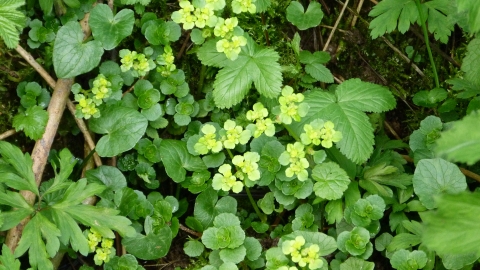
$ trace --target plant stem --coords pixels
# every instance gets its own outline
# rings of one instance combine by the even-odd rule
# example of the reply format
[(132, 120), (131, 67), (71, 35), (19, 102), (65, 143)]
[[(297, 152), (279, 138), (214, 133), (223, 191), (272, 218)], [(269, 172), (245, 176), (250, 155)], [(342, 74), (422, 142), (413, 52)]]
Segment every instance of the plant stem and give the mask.
[(421, 24), (421, 25), (423, 32), (426, 46), (428, 54), (434, 75), (435, 83), (436, 88), (440, 88), (440, 86), (436, 67), (431, 50), (429, 40), (428, 33), (426, 25), (426, 20), (424, 20), (424, 18), (420, 2), (420, 0), (415, 0), (416, 5), (419, 13)]
[(283, 124), (284, 127), (288, 132), (296, 141), (301, 142), (301, 140), (293, 131), (290, 126), (289, 126), (285, 124)]
[(259, 209), (256, 203), (251, 194), (250, 189), (246, 186), (245, 185), (245, 189), (250, 202), (255, 211), (257, 215), (260, 219), (262, 223), (265, 223), (266, 221), (266, 217)]

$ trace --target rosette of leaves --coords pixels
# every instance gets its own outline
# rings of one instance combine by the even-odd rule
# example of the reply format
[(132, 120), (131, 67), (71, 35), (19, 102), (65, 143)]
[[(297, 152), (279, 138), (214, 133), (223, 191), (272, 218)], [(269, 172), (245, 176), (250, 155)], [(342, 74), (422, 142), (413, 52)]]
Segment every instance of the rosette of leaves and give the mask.
[(205, 190), (208, 186), (207, 181), (212, 178), (211, 177), (211, 173), (207, 170), (203, 170), (201, 171), (193, 172), (192, 176), (187, 176), (185, 180), (186, 181), (181, 182), (181, 184), (183, 188), (187, 188), (191, 193), (196, 194), (201, 192)]
[(403, 270), (414, 270), (421, 269), (426, 266), (428, 258), (425, 252), (418, 250), (410, 251), (402, 249), (395, 252), (392, 256), (390, 260), (391, 265), (394, 269)]
[(370, 232), (366, 229), (362, 227), (355, 227), (350, 231), (345, 231), (339, 234), (337, 238), (338, 249), (353, 256), (359, 257), (363, 259), (368, 259), (371, 255), (373, 251), (373, 246), (370, 240)]
[(178, 102), (175, 106), (174, 122), (180, 126), (187, 126), (191, 121), (191, 117), (194, 117), (199, 111), (199, 105), (194, 99), (193, 95), (189, 94), (181, 98), (178, 98)]
[(308, 204), (303, 204), (298, 207), (295, 211), (295, 217), (292, 221), (292, 230), (295, 231), (318, 231), (318, 226), (316, 222), (319, 218), (319, 217), (314, 215), (313, 213), (319, 213), (319, 211), (314, 211), (313, 207), (310, 204), (306, 203)]
[(443, 126), (441, 119), (435, 116), (429, 116), (420, 122), (420, 128), (412, 133), (410, 137), (409, 145), (414, 154), (414, 159), (415, 163), (424, 158), (433, 158), (434, 156), (433, 150), (435, 142), (440, 136)]
[[(237, 264), (245, 260), (252, 261), (257, 260), (261, 254), (261, 246), (257, 239), (249, 237), (245, 237), (245, 233), (240, 225), (240, 221), (238, 217), (231, 213), (221, 213), (214, 218), (213, 227), (210, 227), (203, 232), (201, 240), (205, 247), (214, 250), (210, 255), (210, 264), (221, 269), (224, 267)], [(233, 269), (231, 268), (223, 268), (226, 269)]]
[(380, 196), (376, 195), (370, 195), (364, 199), (360, 199), (353, 205), (349, 207), (345, 210), (345, 219), (350, 223), (356, 226), (362, 227), (366, 227), (370, 225), (372, 221), (376, 221), (382, 218), (386, 206), (384, 200)]
[(50, 101), (51, 97), (50, 93), (46, 89), (41, 87), (37, 82), (21, 82), (17, 87), (16, 91), (18, 96), (20, 100), (21, 105), (26, 109), (37, 105), (43, 109), (47, 107)]
[(55, 37), (55, 35), (54, 31), (43, 26), (43, 24), (40, 20), (36, 19), (32, 21), (31, 21), (29, 25), (31, 29), (28, 34), (29, 38), (27, 42), (30, 48), (34, 49), (39, 47), (42, 43), (48, 43), (54, 41)]
[(189, 92), (189, 87), (185, 80), (185, 74), (182, 69), (178, 69), (174, 71), (173, 71), (168, 77), (161, 81), (160, 85), (160, 89), (163, 94), (166, 95), (173, 95), (179, 98), (185, 97)]

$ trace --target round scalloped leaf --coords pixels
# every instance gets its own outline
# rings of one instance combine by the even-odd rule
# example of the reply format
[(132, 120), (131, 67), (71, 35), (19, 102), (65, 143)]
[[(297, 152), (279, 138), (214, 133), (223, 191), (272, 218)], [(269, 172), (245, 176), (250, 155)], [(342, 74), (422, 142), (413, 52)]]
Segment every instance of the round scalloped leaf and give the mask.
[(286, 10), (287, 20), (296, 26), (300, 30), (305, 30), (309, 28), (315, 27), (320, 24), (324, 14), (321, 9), (321, 5), (317, 2), (311, 2), (305, 12), (304, 8), (301, 3), (296, 1), (292, 1)]
[(312, 174), (311, 176), (316, 182), (313, 189), (316, 195), (322, 198), (329, 200), (334, 200), (339, 199), (343, 196), (343, 192), (347, 189), (350, 182), (350, 180), (346, 172), (337, 164), (332, 162), (322, 163), (318, 165), (312, 170)]

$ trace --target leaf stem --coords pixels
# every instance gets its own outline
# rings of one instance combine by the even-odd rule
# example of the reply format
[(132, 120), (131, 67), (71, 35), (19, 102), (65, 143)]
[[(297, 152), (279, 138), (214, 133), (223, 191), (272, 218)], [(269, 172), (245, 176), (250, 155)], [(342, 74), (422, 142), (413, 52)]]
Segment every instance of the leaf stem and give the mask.
[(249, 199), (249, 200), (257, 215), (260, 219), (262, 223), (265, 223), (267, 218), (266, 217), (259, 209), (255, 201), (252, 196), (249, 188), (245, 185), (245, 190)]
[(436, 67), (430, 46), (427, 28), (426, 25), (426, 20), (424, 20), (423, 12), (421, 7), (420, 0), (415, 0), (416, 5), (419, 13), (421, 24), (421, 25), (423, 32), (426, 46), (428, 54), (434, 75), (435, 83), (436, 88), (440, 88), (440, 86)]
[(288, 132), (296, 141), (301, 142), (301, 140), (293, 131), (289, 125), (283, 124), (282, 124), (284, 127)]

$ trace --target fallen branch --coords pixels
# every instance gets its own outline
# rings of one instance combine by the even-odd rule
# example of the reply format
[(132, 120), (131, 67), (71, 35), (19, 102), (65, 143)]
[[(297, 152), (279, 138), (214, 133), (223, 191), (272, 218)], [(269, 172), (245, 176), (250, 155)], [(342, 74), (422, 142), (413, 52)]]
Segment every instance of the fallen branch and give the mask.
[(9, 137), (10, 136), (14, 135), (16, 132), (16, 130), (14, 129), (10, 129), (12, 130), (9, 130), (1, 134), (0, 135), (0, 140), (3, 140)]

